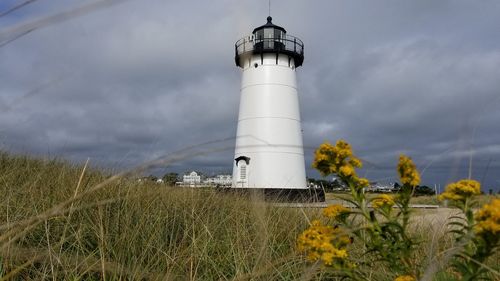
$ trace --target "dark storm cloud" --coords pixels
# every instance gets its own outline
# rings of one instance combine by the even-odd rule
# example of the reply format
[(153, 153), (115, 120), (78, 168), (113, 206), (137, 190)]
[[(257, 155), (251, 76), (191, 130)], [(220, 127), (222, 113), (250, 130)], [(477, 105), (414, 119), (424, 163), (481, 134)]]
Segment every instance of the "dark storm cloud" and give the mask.
[[(3, 149), (44, 155), (48, 153), (77, 161), (91, 157), (94, 162), (113, 167), (131, 167), (192, 145), (214, 140), (223, 140), (206, 146), (218, 152), (188, 158), (168, 168), (179, 171), (194, 169), (211, 173), (231, 170), (239, 97), (240, 72), (234, 65), (234, 42), (265, 21), (268, 2), (242, 1), (214, 1), (203, 3), (131, 0), (79, 15), (61, 23), (52, 22), (0, 48), (0, 141)], [(313, 149), (325, 140), (347, 139), (367, 164), (363, 172), (372, 179), (396, 180), (394, 169), (399, 153), (409, 153), (424, 172), (424, 184), (443, 183), (467, 176), (471, 159), (473, 176), (484, 179), (490, 186), (500, 184), (500, 131), (496, 122), (500, 119), (500, 39), (498, 35), (500, 5), (498, 1), (364, 1), (273, 1), (273, 21), (305, 41), (306, 61), (297, 71), (306, 151), (306, 165), (310, 166)], [(37, 1), (0, 18), (0, 33), (11, 32), (35, 21), (87, 5), (76, 1)], [(308, 175), (318, 175), (308, 168)]]

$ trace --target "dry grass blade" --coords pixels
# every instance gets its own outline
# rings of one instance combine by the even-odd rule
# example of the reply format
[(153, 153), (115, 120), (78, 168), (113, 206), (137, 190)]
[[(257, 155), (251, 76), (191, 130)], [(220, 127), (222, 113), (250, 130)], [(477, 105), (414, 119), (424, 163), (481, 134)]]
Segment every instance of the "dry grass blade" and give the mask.
[(161, 158), (151, 161), (131, 170), (122, 172), (115, 175), (92, 187), (85, 191), (75, 195), (74, 197), (60, 203), (45, 211), (40, 214), (21, 221), (0, 226), (0, 231), (9, 228), (5, 233), (0, 236), (0, 243), (3, 243), (0, 247), (2, 250), (9, 245), (17, 240), (20, 236), (15, 234), (20, 232), (25, 233), (40, 223), (49, 218), (55, 216), (60, 215), (66, 212), (66, 207), (71, 206), (71, 204), (89, 194), (94, 193), (104, 188), (108, 185), (126, 176), (161, 164), (166, 166), (173, 163), (196, 156), (209, 154), (214, 152), (227, 150), (229, 147), (224, 147), (220, 148), (214, 148), (204, 151), (199, 151), (173, 156), (169, 158)]
[(101, 0), (89, 3), (73, 9), (36, 20), (7, 29), (0, 32), (0, 48), (35, 30), (46, 27), (50, 25), (58, 23), (78, 17), (92, 12), (101, 9), (106, 8), (111, 6), (126, 1), (124, 0)]
[(19, 9), (36, 1), (37, 0), (28, 0), (26, 1), (25, 1), (12, 7), (5, 11), (0, 13), (0, 17), (6, 16), (7, 15)]
[[(48, 263), (50, 254), (49, 252), (38, 249), (21, 248), (17, 247), (9, 250), (9, 251), (1, 251), (2, 256), (12, 261), (20, 261), (24, 263), (0, 278), (0, 281), (6, 280), (10, 280), (31, 264), (36, 263)], [(130, 277), (135, 277), (139, 279), (154, 280), (160, 280), (163, 275), (162, 273), (144, 272), (137, 272), (137, 270), (129, 270), (128, 267), (115, 262), (105, 262), (104, 264), (105, 272), (109, 274), (121, 274)], [(79, 270), (84, 273), (89, 272), (102, 273), (102, 266), (99, 260), (87, 257), (84, 258), (62, 254), (59, 258), (69, 264), (78, 264)]]

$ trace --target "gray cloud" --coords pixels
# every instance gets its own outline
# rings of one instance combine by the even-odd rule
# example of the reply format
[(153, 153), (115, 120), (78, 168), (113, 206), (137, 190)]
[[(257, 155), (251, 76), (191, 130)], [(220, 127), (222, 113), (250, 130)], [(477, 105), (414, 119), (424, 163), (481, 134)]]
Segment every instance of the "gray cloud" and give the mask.
[[(240, 73), (233, 61), (234, 42), (262, 23), (267, 15), (267, 3), (222, 0), (203, 3), (130, 0), (61, 22), (45, 26), (0, 48), (0, 141), (2, 149), (44, 155), (48, 153), (75, 161), (83, 161), (88, 157), (100, 165), (119, 168), (130, 167), (198, 143), (234, 137), (238, 110)], [(500, 116), (500, 40), (498, 35), (500, 4), (496, 1), (421, 1), (405, 2), (388, 0), (383, 2), (319, 1), (312, 3), (300, 1), (273, 1), (272, 13), (274, 21), (305, 41), (306, 60), (298, 72), (307, 166), (311, 163), (313, 149), (324, 140), (347, 139), (367, 164), (363, 172), (372, 179), (395, 180), (395, 167), (399, 153), (408, 153), (424, 171), (424, 184), (441, 184), (467, 176), (471, 154), (473, 177), (484, 179), (487, 187), (499, 187), (500, 153), (498, 123)], [(79, 3), (63, 1), (38, 1), (0, 18), (0, 33), (17, 28), (35, 20), (79, 7)], [(210, 172), (227, 171), (231, 168), (233, 140), (229, 139), (212, 145), (226, 150), (181, 161), (168, 168), (179, 171), (194, 169)], [(319, 176), (311, 168), (308, 175)], [(9, 5), (0, 4), (2, 12)]]

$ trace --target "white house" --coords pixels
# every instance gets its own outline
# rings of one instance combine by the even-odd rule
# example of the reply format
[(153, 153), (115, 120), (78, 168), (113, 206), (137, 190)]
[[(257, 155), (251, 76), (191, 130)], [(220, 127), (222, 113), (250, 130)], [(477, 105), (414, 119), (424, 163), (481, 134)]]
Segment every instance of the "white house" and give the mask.
[(200, 185), (201, 181), (201, 176), (197, 173), (194, 171), (192, 171), (192, 172), (183, 176), (183, 185), (188, 186), (194, 187), (195, 186)]

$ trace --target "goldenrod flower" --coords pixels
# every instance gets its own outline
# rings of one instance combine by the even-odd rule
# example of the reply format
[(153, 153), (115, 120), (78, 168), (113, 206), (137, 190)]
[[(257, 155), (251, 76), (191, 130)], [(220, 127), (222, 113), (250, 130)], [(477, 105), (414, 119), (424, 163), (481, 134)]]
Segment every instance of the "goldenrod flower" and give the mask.
[(361, 160), (354, 156), (350, 145), (345, 140), (338, 140), (334, 146), (327, 142), (320, 145), (319, 147), (315, 152), (315, 157), (312, 166), (318, 170), (324, 176), (334, 173), (338, 175), (343, 179), (352, 181), (360, 188), (368, 186), (368, 181), (365, 179), (359, 179), (356, 174), (355, 168), (361, 168), (362, 164)]
[(403, 276), (399, 276), (393, 281), (416, 281), (416, 280), (413, 276), (409, 275), (401, 275)]
[(372, 207), (375, 208), (390, 208), (395, 204), (394, 197), (390, 195), (384, 194), (383, 194), (374, 198), (371, 202)]
[(500, 235), (500, 199), (493, 199), (490, 204), (486, 204), (479, 210), (475, 216), (477, 223), (474, 228), (477, 233), (482, 234), (486, 233), (490, 233), (494, 235)]
[(350, 177), (354, 175), (355, 175), (355, 171), (353, 167), (351, 165), (347, 164), (345, 165), (340, 167), (338, 173), (341, 177)]
[(359, 188), (363, 188), (369, 186), (369, 180), (365, 178), (357, 178), (356, 183), (356, 184)]
[(297, 246), (298, 250), (306, 253), (307, 259), (312, 262), (320, 260), (326, 265), (332, 265), (336, 262), (340, 262), (347, 258), (348, 254), (344, 248), (347, 244), (346, 241), (349, 241), (347, 235), (343, 234), (341, 230), (326, 225), (322, 225), (319, 221), (316, 220), (311, 223), (311, 226), (307, 229), (298, 237)]
[(334, 259), (343, 259), (347, 258), (347, 251), (344, 249), (337, 249), (333, 248), (331, 251), (325, 252), (321, 255), (321, 259), (324, 263), (326, 265), (330, 265), (330, 266), (334, 264)]
[(456, 201), (463, 201), (468, 198), (474, 195), (480, 194), (480, 183), (474, 180), (460, 180), (460, 181), (453, 183), (448, 184), (446, 187), (445, 192), (439, 195), (438, 199), (441, 200), (448, 199)]
[(335, 205), (331, 205), (323, 209), (323, 215), (326, 217), (331, 218), (335, 218), (343, 214), (345, 214), (349, 212), (350, 210), (347, 208), (341, 205), (339, 205), (333, 204)]
[(415, 186), (417, 186), (420, 182), (420, 176), (413, 161), (409, 157), (402, 154), (401, 153), (399, 160), (398, 166), (397, 168), (401, 182), (406, 185)]
[(334, 146), (327, 142), (320, 145), (318, 149), (315, 152), (315, 158), (312, 166), (320, 171), (323, 175), (327, 175), (333, 173), (338, 173), (341, 167), (345, 166), (346, 164), (350, 166), (349, 161), (352, 160), (354, 164), (361, 164), (358, 158), (354, 159), (350, 145), (346, 142), (342, 140), (338, 140), (335, 146)]
[(322, 175), (326, 175), (330, 174), (334, 172), (335, 168), (333, 161), (335, 157), (336, 148), (332, 145), (327, 142), (320, 145), (318, 149), (315, 151), (315, 155), (314, 160), (312, 166), (318, 170), (319, 170)]
[(353, 156), (352, 156), (350, 160), (349, 159), (349, 164), (354, 167), (359, 168), (363, 167), (362, 166), (362, 164), (361, 160)]

